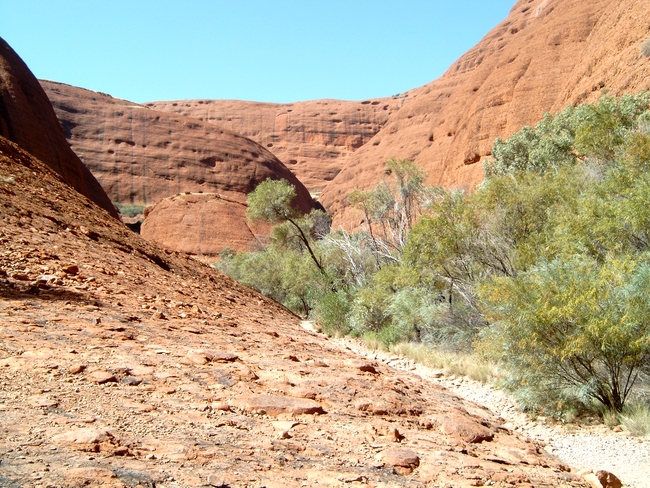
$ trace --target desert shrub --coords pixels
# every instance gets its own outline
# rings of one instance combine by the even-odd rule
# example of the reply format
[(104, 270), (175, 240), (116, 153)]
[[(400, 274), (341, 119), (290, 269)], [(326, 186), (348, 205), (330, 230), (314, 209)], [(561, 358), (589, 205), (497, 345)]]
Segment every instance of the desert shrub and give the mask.
[(638, 262), (631, 259), (614, 259), (601, 265), (588, 258), (576, 257), (569, 260), (559, 260), (541, 264), (514, 278), (495, 278), (481, 286), (481, 294), (487, 305), (489, 319), (492, 323), (491, 334), (496, 334), (497, 356), (511, 371), (511, 384), (530, 391), (531, 395), (539, 394), (540, 398), (549, 398), (549, 391), (560, 392), (557, 398), (568, 395), (587, 404), (591, 399), (599, 402), (606, 408), (621, 411), (645, 363), (650, 357), (650, 305), (644, 298), (650, 282), (650, 265), (645, 259)]
[(627, 431), (636, 436), (650, 436), (650, 404), (638, 402), (630, 405), (626, 405), (622, 412), (618, 416), (620, 422)]
[(647, 39), (641, 44), (640, 49), (642, 55), (646, 57), (650, 57), (650, 39)]
[(122, 204), (114, 202), (113, 203), (118, 209), (120, 214), (130, 217), (134, 217), (143, 213), (146, 206), (144, 205), (126, 204)]
[(341, 289), (336, 291), (330, 291), (322, 295), (318, 301), (314, 304), (314, 311), (323, 332), (329, 336), (346, 335), (351, 331), (348, 322), (348, 315), (351, 309), (352, 293), (346, 289)]

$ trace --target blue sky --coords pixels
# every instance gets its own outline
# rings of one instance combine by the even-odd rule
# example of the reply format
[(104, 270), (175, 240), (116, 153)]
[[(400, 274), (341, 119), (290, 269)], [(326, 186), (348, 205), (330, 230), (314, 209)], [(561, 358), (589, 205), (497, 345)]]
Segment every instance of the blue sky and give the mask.
[(430, 82), (441, 75), (453, 62), (507, 16), (515, 0), (372, 0), (211, 0), (109, 0), (0, 0), (0, 34), (20, 55), (36, 76), (104, 92), (136, 102), (159, 100), (205, 98), (287, 102), (325, 98), (353, 100), (394, 95)]

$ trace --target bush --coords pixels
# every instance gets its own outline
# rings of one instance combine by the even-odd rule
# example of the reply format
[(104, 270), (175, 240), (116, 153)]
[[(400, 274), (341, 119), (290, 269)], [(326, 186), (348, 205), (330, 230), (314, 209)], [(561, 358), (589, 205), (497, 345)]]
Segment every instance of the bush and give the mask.
[(650, 57), (650, 39), (647, 39), (641, 44), (640, 49), (642, 55), (646, 57)]
[(490, 332), (485, 334), (498, 348), (497, 357), (509, 367), (513, 385), (538, 394), (540, 398), (562, 399), (568, 397), (588, 405), (591, 400), (599, 402), (607, 409), (621, 411), (642, 369), (650, 357), (650, 304), (646, 299), (646, 292), (650, 285), (650, 264), (623, 258), (609, 261), (601, 265), (590, 259), (577, 257), (566, 261), (558, 260), (537, 266), (515, 278), (497, 278), (485, 284), (481, 289), (481, 295), (487, 306), (493, 324)]
[(650, 405), (643, 403), (638, 403), (626, 407), (619, 416), (620, 424), (633, 435), (638, 436), (646, 436), (650, 435)]
[(314, 305), (314, 310), (318, 324), (321, 326), (323, 332), (329, 336), (345, 335), (351, 332), (348, 323), (348, 315), (350, 311), (352, 297), (348, 290), (345, 290), (331, 291), (320, 298)]
[(115, 203), (114, 201), (114, 205), (118, 208), (120, 214), (130, 217), (134, 217), (143, 213), (146, 206), (145, 205), (125, 204)]

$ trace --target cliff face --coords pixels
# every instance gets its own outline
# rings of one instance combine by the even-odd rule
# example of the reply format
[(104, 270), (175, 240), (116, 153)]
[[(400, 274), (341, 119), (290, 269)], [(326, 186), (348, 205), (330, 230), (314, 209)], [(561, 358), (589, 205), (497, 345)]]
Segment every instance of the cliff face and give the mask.
[(606, 87), (611, 95), (650, 89), (650, 60), (640, 53), (640, 44), (650, 36), (650, 3), (640, 0), (595, 0), (588, 2), (576, 0), (519, 0), (504, 21), (487, 34), (485, 38), (453, 64), (442, 77), (429, 84), (406, 93), (403, 106), (392, 114), (384, 126), (371, 140), (349, 157), (344, 168), (326, 188), (320, 198), (321, 203), (336, 216), (335, 225), (355, 225), (355, 215), (347, 208), (346, 196), (354, 188), (373, 187), (383, 176), (383, 162), (390, 157), (412, 159), (429, 173), (429, 183), (452, 187), (472, 188), (483, 179), (482, 161), (489, 156), (495, 137), (507, 137), (524, 126), (536, 123), (545, 113), (561, 110), (565, 105), (598, 100)]
[(156, 111), (128, 101), (116, 99), (108, 95), (54, 82), (41, 81), (61, 123), (72, 148), (91, 170), (113, 200), (119, 203), (148, 205), (182, 192), (216, 192), (244, 204), (247, 194), (266, 178), (287, 180), (296, 186), (298, 197), (297, 205), (306, 213), (315, 205), (306, 188), (297, 179), (274, 155), (251, 140), (217, 126), (179, 115)]
[(70, 148), (47, 96), (32, 73), (22, 60), (4, 40), (0, 37), (0, 135), (15, 143), (45, 163), (76, 190), (109, 212), (112, 216), (117, 217), (117, 213), (110, 200), (98, 182)]
[(185, 115), (226, 128), (251, 139), (266, 148), (286, 164), (311, 191), (319, 192), (340, 172), (348, 156), (365, 144), (382, 128), (392, 114), (398, 109), (402, 102), (400, 98), (384, 98), (352, 102), (336, 100), (321, 100), (283, 104), (262, 103), (231, 100), (197, 100), (153, 102), (145, 104), (150, 108)]

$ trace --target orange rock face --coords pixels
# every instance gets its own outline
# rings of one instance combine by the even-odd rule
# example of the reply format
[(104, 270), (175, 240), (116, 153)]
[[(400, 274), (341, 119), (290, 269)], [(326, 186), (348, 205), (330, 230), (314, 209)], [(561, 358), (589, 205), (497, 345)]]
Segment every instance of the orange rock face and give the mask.
[(253, 225), (247, 221), (245, 204), (213, 193), (192, 193), (188, 192), (164, 199), (148, 211), (146, 218), (141, 227), (142, 236), (165, 247), (194, 255), (215, 258), (226, 247), (248, 251), (253, 248), (259, 237), (269, 234), (269, 225)]
[(48, 98), (32, 73), (22, 60), (4, 40), (0, 37), (0, 135), (15, 143), (45, 163), (78, 191), (117, 218), (117, 213), (110, 200), (98, 182), (69, 147)]
[(232, 100), (196, 100), (152, 102), (145, 105), (151, 108), (185, 115), (226, 128), (253, 140), (269, 150), (288, 166), (311, 191), (319, 192), (340, 172), (348, 156), (365, 144), (380, 130), (402, 103), (401, 99), (383, 98), (355, 102), (335, 100), (321, 100), (282, 104), (261, 103)]
[(156, 111), (128, 101), (116, 99), (107, 95), (54, 82), (40, 81), (51, 101), (73, 149), (91, 170), (113, 200), (119, 203), (149, 205), (181, 192), (216, 192), (244, 204), (247, 194), (265, 179), (286, 179), (296, 187), (298, 196), (296, 204), (307, 213), (314, 205), (308, 191), (286, 167), (272, 154), (254, 142), (240, 135), (204, 122), (179, 115)]
[(353, 212), (345, 212), (347, 194), (356, 187), (367, 188), (374, 186), (383, 176), (383, 161), (391, 157), (410, 159), (422, 166), (429, 174), (429, 183), (471, 189), (483, 179), (482, 162), (490, 153), (495, 137), (507, 137), (525, 125), (535, 124), (546, 112), (559, 111), (567, 105), (597, 100), (605, 87), (612, 95), (650, 89), (650, 60), (640, 53), (640, 44), (650, 36), (650, 3), (642, 0), (597, 0), (586, 2), (575, 0), (518, 0), (507, 18), (449, 68), (442, 77), (429, 84), (406, 93), (403, 106), (392, 114), (387, 122), (371, 140), (349, 157), (344, 168), (326, 188), (320, 198), (321, 203), (336, 216), (334, 224), (354, 225)]

